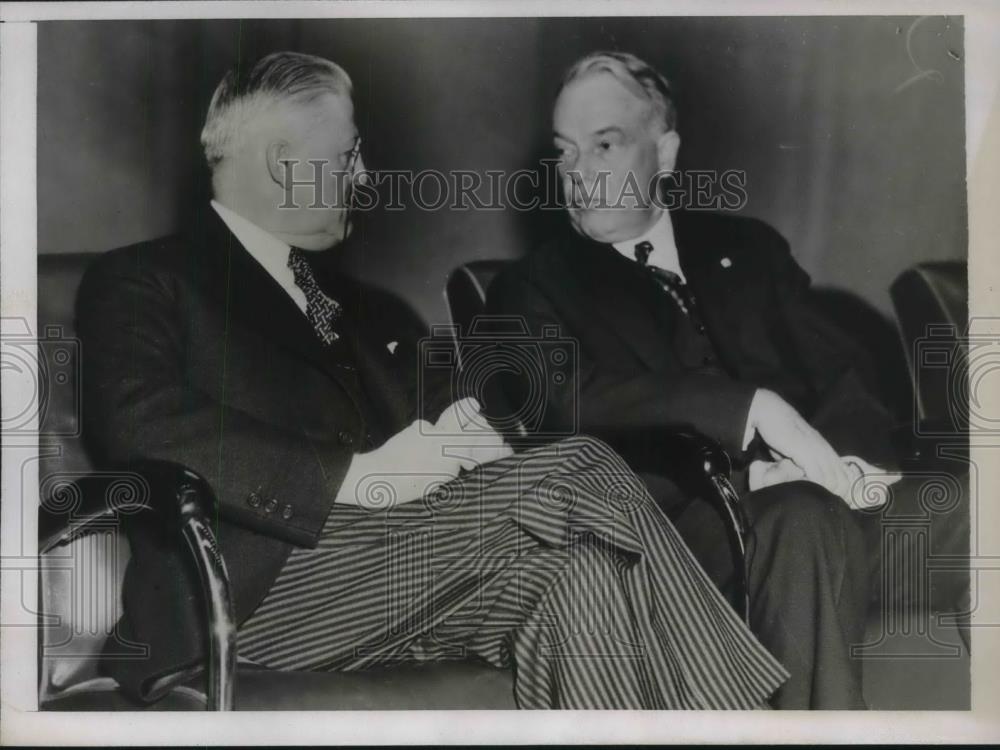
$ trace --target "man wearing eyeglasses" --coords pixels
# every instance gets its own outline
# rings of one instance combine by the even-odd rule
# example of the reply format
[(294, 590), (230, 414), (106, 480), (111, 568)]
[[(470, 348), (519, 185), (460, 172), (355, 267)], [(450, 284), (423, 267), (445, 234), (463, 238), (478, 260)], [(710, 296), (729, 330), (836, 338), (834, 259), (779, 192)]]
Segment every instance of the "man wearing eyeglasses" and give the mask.
[[(350, 236), (350, 196), (363, 168), (347, 73), (326, 59), (278, 52), (262, 60), (242, 78), (227, 75), (214, 94), (202, 135), (215, 197), (192, 232), (107, 253), (85, 276), (78, 303), (78, 329), (83, 340), (85, 432), (98, 459), (118, 464), (136, 458), (175, 460), (207, 478), (218, 499), (217, 536), (230, 576), (241, 658), (281, 670), (358, 670), (372, 665), (446, 660), (465, 654), (515, 671), (514, 698), (524, 708), (760, 708), (785, 678), (785, 671), (751, 634), (685, 550), (676, 532), (629, 468), (606, 445), (583, 436), (516, 455), (479, 414), (479, 403), (450, 391), (450, 381), (421, 383), (417, 350), (424, 328), (399, 302), (336, 271), (327, 260)], [(153, 701), (206, 655), (195, 584), (179, 553), (151, 528), (130, 526), (131, 552), (118, 637), (150, 645), (148, 659), (108, 661), (108, 670), (132, 697)]]

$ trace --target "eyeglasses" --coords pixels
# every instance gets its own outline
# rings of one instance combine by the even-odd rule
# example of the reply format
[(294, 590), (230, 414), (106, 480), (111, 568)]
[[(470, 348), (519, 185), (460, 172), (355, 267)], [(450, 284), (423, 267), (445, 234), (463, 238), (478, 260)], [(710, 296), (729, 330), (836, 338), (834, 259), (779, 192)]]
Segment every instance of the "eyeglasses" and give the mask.
[(344, 152), (347, 156), (347, 162), (345, 171), (349, 174), (353, 175), (356, 164), (360, 154), (362, 140), (360, 134), (354, 137), (355, 139), (352, 148), (348, 151)]
[[(352, 148), (348, 151), (344, 152), (347, 156), (345, 173), (351, 177), (346, 183), (346, 215), (343, 227), (343, 234), (340, 241), (346, 240), (353, 222), (356, 207), (355, 202), (355, 187), (353, 183), (353, 179), (355, 175), (355, 170), (360, 154), (362, 140), (359, 133), (355, 138)], [(363, 174), (361, 182), (364, 182), (365, 177)]]

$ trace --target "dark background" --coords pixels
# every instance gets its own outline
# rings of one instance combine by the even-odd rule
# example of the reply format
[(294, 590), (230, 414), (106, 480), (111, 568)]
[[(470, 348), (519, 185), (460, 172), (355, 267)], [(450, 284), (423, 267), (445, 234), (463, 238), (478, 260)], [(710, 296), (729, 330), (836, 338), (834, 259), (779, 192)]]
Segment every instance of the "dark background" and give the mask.
[[(208, 97), (225, 71), (274, 50), (290, 49), (322, 55), (340, 63), (352, 77), (366, 161), (370, 169), (513, 169), (534, 167), (549, 143), (550, 107), (564, 69), (578, 57), (600, 47), (632, 51), (661, 69), (673, 83), (680, 114), (681, 169), (746, 170), (749, 201), (743, 213), (769, 221), (790, 241), (794, 255), (819, 284), (855, 294), (881, 314), (890, 314), (888, 286), (902, 270), (920, 260), (966, 258), (963, 25), (960, 17), (682, 18), (277, 20), (253, 21), (45, 22), (39, 28), (38, 128), (39, 252), (99, 251), (176, 231), (203, 175), (198, 136)], [(539, 230), (538, 218), (511, 211), (425, 211), (412, 208), (365, 224), (369, 251), (352, 251), (345, 260), (359, 275), (402, 295), (430, 322), (445, 320), (442, 288), (450, 270), (469, 259), (514, 257), (528, 250)]]

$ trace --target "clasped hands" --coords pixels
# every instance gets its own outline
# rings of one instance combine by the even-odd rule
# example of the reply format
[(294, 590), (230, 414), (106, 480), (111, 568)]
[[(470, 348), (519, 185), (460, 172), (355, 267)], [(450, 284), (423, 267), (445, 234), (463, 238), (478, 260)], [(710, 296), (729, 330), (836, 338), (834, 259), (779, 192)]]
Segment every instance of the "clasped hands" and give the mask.
[(749, 489), (754, 490), (780, 483), (801, 480), (813, 481), (841, 498), (853, 509), (863, 509), (882, 505), (889, 499), (886, 492), (866, 491), (865, 481), (878, 477), (880, 486), (888, 486), (900, 479), (902, 475), (889, 473), (854, 456), (839, 457), (821, 434), (805, 421), (793, 407), (775, 393), (766, 389), (759, 389), (754, 396), (749, 410), (744, 448), (748, 445), (755, 432), (760, 435), (772, 455), (773, 461), (758, 460), (751, 463), (749, 470)]
[(434, 423), (418, 419), (371, 452), (355, 454), (336, 498), (336, 502), (379, 509), (394, 503), (407, 503), (421, 498), (430, 490), (458, 477), (461, 472), (512, 455), (512, 449), (483, 417), (480, 403), (475, 398), (465, 398), (451, 404)]
[[(385, 505), (384, 492), (368, 492), (373, 481), (390, 490), (391, 502), (404, 503), (419, 499), (430, 489), (458, 477), (460, 473), (511, 455), (512, 449), (484, 418), (478, 400), (467, 397), (451, 404), (434, 423), (418, 419), (373, 451), (355, 454), (336, 498), (337, 503), (378, 507)], [(877, 476), (881, 485), (890, 485), (902, 477), (898, 474), (890, 474), (854, 456), (839, 457), (821, 434), (805, 421), (793, 407), (775, 393), (766, 389), (758, 389), (753, 398), (748, 415), (744, 449), (756, 432), (766, 444), (774, 461), (753, 461), (749, 468), (749, 488), (755, 490), (781, 483), (799, 480), (813, 481), (841, 498), (852, 508), (859, 509), (881, 505), (889, 498), (866, 491), (864, 479)]]

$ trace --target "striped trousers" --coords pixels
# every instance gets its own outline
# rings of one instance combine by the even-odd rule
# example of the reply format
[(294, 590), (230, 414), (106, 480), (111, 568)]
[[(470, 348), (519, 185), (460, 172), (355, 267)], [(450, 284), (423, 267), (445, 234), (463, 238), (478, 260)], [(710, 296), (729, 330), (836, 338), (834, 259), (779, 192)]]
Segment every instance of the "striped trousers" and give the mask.
[(315, 549), (294, 549), (269, 593), (239, 631), (240, 655), (267, 667), (296, 670), (359, 670), (376, 664), (478, 657), (496, 666), (515, 669), (515, 699), (519, 708), (632, 709), (742, 709), (760, 707), (788, 676), (782, 666), (763, 648), (717, 591), (640, 481), (617, 454), (596, 439), (577, 437), (506, 458), (470, 472), (415, 501), (374, 510), (335, 504)]

